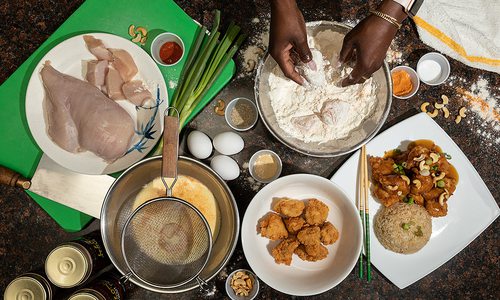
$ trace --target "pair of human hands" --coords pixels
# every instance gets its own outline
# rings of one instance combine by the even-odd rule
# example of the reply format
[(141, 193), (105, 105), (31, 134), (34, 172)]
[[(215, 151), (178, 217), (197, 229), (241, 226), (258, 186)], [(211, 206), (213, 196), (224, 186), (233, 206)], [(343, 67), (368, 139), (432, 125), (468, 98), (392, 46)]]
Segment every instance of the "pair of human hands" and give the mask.
[[(354, 27), (344, 38), (342, 49), (339, 55), (339, 62), (342, 64), (353, 63), (353, 70), (342, 82), (342, 87), (363, 82), (382, 66), (388, 49), (397, 31), (394, 25), (374, 15), (370, 15)], [(302, 85), (305, 81), (296, 70), (295, 66), (298, 62), (309, 63), (312, 57), (307, 41), (306, 27), (302, 14), (294, 1), (272, 1), (269, 51), (282, 70), (285, 76)], [(311, 69), (316, 66), (310, 64)]]

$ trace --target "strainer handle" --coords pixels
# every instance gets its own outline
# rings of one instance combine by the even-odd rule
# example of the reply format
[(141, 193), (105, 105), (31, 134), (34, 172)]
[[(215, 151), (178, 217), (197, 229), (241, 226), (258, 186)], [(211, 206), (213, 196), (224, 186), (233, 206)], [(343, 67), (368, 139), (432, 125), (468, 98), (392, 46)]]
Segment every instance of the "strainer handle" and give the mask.
[[(177, 178), (178, 143), (179, 139), (179, 120), (178, 111), (174, 108), (169, 107), (165, 112), (164, 121), (163, 141), (162, 164), (162, 180), (165, 185), (167, 189), (167, 196), (171, 196), (171, 191), (174, 185)], [(178, 116), (169, 116), (169, 110), (174, 109)]]

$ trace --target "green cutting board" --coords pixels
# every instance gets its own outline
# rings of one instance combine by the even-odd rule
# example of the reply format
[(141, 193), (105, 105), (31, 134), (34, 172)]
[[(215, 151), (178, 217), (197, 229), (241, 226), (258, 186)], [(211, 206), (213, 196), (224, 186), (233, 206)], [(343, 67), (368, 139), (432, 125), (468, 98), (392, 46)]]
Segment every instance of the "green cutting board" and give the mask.
[[(31, 136), (25, 115), (25, 98), (26, 88), (30, 77), (36, 65), (46, 53), (56, 45), (70, 37), (88, 32), (107, 32), (129, 39), (128, 29), (131, 24), (148, 28), (148, 42), (142, 47), (149, 53), (148, 47), (156, 34), (166, 31), (175, 33), (183, 39), (187, 53), (192, 43), (198, 25), (179, 7), (173, 1), (167, 0), (132, 1), (128, 0), (87, 0), (6, 80), (0, 87), (1, 102), (0, 117), (0, 164), (17, 171), (28, 179), (32, 177), (41, 156), (42, 152)], [(93, 219), (89, 216), (30, 192), (27, 193), (66, 231), (73, 232), (81, 230)], [(200, 104), (194, 111), (189, 120), (193, 118), (229, 81), (235, 73), (235, 62), (231, 61)], [(174, 90), (169, 83), (176, 83), (187, 55), (176, 65), (172, 67), (159, 67), (165, 79), (170, 98)]]

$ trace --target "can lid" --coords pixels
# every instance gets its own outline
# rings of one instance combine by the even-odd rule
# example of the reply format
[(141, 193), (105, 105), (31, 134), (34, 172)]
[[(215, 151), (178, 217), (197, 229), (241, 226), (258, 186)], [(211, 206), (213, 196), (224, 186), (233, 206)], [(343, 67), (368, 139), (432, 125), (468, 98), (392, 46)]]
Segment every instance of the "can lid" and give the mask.
[(77, 293), (72, 295), (67, 299), (70, 300), (100, 300), (98, 297), (92, 294), (85, 292), (79, 292)]
[(54, 285), (64, 288), (73, 287), (83, 282), (86, 278), (89, 272), (89, 263), (85, 254), (80, 249), (73, 245), (69, 245), (65, 244), (58, 247), (51, 251), (48, 256), (45, 263), (45, 271), (48, 278)]
[(29, 277), (22, 276), (13, 280), (7, 287), (4, 293), (4, 300), (12, 299), (35, 300), (41, 299), (46, 300), (48, 299), (47, 293), (42, 284), (38, 281), (33, 278)]

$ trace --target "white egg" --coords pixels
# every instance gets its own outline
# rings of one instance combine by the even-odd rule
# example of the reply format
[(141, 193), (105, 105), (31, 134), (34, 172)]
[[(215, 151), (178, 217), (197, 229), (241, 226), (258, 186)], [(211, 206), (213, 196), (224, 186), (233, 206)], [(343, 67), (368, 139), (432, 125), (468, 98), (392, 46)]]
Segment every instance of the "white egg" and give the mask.
[(211, 154), (213, 149), (211, 141), (209, 137), (204, 133), (200, 131), (193, 131), (188, 135), (187, 142), (187, 146), (190, 153), (195, 157), (199, 159), (204, 159), (208, 158)]
[(240, 135), (233, 132), (224, 132), (215, 136), (213, 140), (213, 144), (216, 150), (222, 154), (227, 155), (233, 155), (240, 152), (244, 147), (244, 142)]
[(213, 157), (210, 165), (213, 170), (217, 173), (225, 180), (232, 180), (237, 178), (240, 174), (240, 170), (238, 164), (231, 158), (227, 156), (223, 155), (218, 155)]

